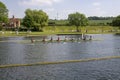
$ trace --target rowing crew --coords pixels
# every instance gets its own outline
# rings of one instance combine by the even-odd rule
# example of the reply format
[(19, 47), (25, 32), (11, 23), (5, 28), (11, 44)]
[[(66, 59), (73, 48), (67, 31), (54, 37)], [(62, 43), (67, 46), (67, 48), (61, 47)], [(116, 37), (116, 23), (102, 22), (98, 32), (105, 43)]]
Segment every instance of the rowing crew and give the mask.
[[(72, 38), (74, 37), (70, 38), (65, 37), (64, 40), (60, 39), (59, 35), (57, 38), (57, 40), (53, 40), (53, 37), (50, 38), (50, 40), (46, 40), (46, 38), (44, 36), (43, 39), (42, 38), (41, 42), (45, 42), (50, 41), (50, 42), (57, 41), (57, 42), (64, 41), (64, 42), (69, 41), (75, 41), (76, 39)], [(77, 42), (79, 40), (92, 40), (92, 36), (84, 35), (82, 36), (84, 37), (78, 38), (77, 38)], [(31, 43), (34, 43), (36, 41), (38, 40), (34, 40), (32, 37), (31, 39)]]

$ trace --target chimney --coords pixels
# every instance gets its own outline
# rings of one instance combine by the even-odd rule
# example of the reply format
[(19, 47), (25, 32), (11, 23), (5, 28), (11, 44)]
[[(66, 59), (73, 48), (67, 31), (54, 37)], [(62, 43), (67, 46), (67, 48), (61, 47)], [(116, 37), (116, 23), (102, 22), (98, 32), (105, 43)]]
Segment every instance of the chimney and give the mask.
[(13, 14), (13, 20), (15, 18)]

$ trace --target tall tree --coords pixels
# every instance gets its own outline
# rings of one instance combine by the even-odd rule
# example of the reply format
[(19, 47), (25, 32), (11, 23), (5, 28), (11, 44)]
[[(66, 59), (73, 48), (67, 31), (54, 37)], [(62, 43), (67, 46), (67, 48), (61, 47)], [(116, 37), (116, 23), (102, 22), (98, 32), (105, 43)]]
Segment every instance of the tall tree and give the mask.
[(88, 23), (88, 21), (85, 15), (78, 12), (74, 13), (68, 15), (69, 24), (71, 25), (75, 25), (76, 27), (76, 31), (79, 32), (79, 26), (86, 26)]
[(23, 25), (29, 29), (31, 29), (32, 28), (34, 24), (33, 21), (34, 21), (32, 15), (33, 17), (32, 12), (30, 9), (27, 9), (25, 12), (26, 15), (23, 19)]
[(41, 10), (35, 10), (27, 9), (25, 12), (26, 15), (25, 16), (23, 19), (23, 25), (30, 29), (30, 28), (34, 28), (34, 29), (39, 31), (44, 29), (43, 28), (46, 24), (47, 26), (48, 20), (48, 15), (44, 12)]
[(0, 1), (0, 21), (1, 27), (3, 23), (7, 23), (8, 21), (8, 10), (5, 5), (5, 4)]
[(120, 15), (118, 15), (114, 20), (113, 18), (112, 25), (114, 26), (118, 26), (120, 29)]

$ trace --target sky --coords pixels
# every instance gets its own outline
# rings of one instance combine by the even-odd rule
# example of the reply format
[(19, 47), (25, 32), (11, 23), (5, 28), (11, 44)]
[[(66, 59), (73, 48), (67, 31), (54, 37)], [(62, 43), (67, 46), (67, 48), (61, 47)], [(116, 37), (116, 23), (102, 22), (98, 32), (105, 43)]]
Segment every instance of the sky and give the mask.
[(93, 16), (100, 16), (98, 17), (102, 16), (105, 17), (112, 16), (116, 16), (120, 15), (120, 10), (119, 6), (120, 4), (120, 0), (0, 0), (0, 1), (4, 3), (9, 11), (9, 17), (12, 17), (13, 15), (18, 18), (23, 18), (25, 15), (25, 10), (29, 8), (32, 9), (42, 10), (48, 14), (50, 20), (51, 19), (66, 19), (68, 18), (68, 14), (78, 12), (86, 15), (86, 17)]

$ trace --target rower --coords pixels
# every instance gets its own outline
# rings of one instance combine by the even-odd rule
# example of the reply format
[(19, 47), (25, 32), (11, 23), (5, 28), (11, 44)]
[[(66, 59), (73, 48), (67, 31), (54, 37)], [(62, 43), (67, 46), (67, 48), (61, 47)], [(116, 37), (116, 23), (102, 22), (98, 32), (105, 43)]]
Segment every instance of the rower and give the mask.
[(42, 42), (45, 42), (46, 41), (45, 38), (44, 36)]
[(50, 40), (52, 43), (53, 39), (52, 36)]
[(83, 40), (86, 40), (87, 37), (84, 33), (83, 38)]
[(64, 41), (66, 42), (67, 41), (66, 37), (67, 39), (66, 35)]
[(32, 37), (31, 39), (31, 43), (34, 43), (34, 41)]
[(59, 43), (60, 40), (59, 35), (57, 40)]
[(89, 40), (92, 40), (92, 36), (91, 35)]
[(72, 36), (71, 40), (73, 43), (74, 40)]

